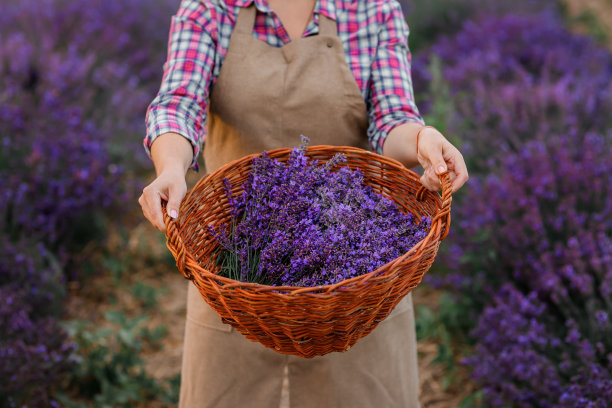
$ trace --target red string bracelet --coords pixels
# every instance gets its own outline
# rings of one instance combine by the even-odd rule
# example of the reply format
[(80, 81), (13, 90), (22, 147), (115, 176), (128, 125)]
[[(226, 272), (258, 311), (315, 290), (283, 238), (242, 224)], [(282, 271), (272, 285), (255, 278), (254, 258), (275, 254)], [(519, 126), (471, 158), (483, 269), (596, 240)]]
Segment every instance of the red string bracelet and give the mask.
[(436, 129), (432, 126), (424, 126), (417, 132), (416, 141), (416, 154), (418, 158), (418, 150), (419, 138), (422, 131), (427, 128)]

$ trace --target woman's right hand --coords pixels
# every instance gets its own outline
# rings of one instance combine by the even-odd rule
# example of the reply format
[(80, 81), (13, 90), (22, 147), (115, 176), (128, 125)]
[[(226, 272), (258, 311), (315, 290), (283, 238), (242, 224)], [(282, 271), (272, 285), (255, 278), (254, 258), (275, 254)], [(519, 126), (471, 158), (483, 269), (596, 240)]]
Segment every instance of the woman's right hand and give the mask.
[(186, 173), (194, 156), (191, 144), (185, 137), (175, 133), (165, 133), (156, 138), (151, 146), (151, 156), (155, 166), (157, 178), (142, 190), (143, 192), (138, 201), (146, 218), (160, 231), (165, 232), (166, 228), (162, 214), (162, 200), (167, 201), (167, 211), (170, 216), (177, 218), (181, 202), (186, 194), (187, 189), (186, 180)]
[(143, 192), (138, 201), (146, 218), (158, 229), (163, 232), (167, 230), (163, 219), (162, 212), (161, 199), (167, 201), (167, 213), (175, 219), (178, 215), (180, 204), (186, 193), (187, 189), (184, 170), (177, 168), (175, 169), (166, 169), (150, 184), (143, 189)]

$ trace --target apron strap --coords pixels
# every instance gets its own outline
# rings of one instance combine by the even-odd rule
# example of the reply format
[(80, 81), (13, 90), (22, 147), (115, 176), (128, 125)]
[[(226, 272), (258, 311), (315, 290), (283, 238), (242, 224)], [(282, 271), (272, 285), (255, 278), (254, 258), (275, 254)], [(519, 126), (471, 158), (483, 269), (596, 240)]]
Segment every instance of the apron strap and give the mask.
[(319, 35), (330, 36), (334, 36), (334, 37), (338, 36), (337, 29), (337, 25), (336, 21), (324, 15), (319, 14)]
[(256, 16), (256, 12), (255, 3), (253, 3), (246, 7), (241, 7), (239, 11), (236, 23), (234, 29), (235, 32), (238, 32), (243, 34), (252, 35), (254, 25)]

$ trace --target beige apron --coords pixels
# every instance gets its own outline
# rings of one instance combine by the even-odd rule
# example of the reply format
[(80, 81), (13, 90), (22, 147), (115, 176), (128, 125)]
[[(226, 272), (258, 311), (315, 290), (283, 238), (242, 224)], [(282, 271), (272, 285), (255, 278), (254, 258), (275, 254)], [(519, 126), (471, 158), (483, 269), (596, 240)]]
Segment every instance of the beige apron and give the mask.
[[(284, 369), (288, 365), (291, 408), (381, 407), (418, 408), (418, 382), (416, 340), (411, 295), (404, 298), (385, 321), (348, 351), (309, 359), (280, 354), (259, 344), (248, 340), (230, 326), (222, 323), (216, 312), (207, 305), (193, 284), (189, 283), (188, 300), (179, 407), (184, 408), (275, 408), (279, 406)], [(312, 145), (323, 144), (368, 147), (367, 132), (368, 121), (365, 103), (355, 80), (346, 62), (342, 43), (338, 36), (336, 22), (320, 14), (319, 34), (295, 40), (277, 49), (252, 37), (256, 8), (252, 5), (240, 10), (221, 72), (211, 93), (208, 132), (204, 153), (206, 171), (211, 172), (228, 162), (246, 155), (276, 148), (298, 146), (300, 133), (309, 136)]]

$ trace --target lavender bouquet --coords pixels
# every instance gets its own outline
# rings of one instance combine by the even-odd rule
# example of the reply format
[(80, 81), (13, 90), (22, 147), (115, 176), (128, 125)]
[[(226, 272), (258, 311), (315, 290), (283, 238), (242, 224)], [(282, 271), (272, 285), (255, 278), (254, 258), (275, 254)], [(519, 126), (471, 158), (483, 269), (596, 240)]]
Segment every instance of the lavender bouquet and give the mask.
[(324, 164), (308, 159), (305, 153), (308, 139), (303, 137), (301, 146), (293, 149), (286, 163), (271, 158), (265, 153), (253, 160), (251, 172), (241, 195), (236, 196), (228, 180), (224, 180), (232, 216), (230, 224), (223, 227), (208, 226), (220, 245), (216, 263), (220, 275), (237, 280), (277, 286), (298, 286), (309, 287), (332, 284), (373, 271), (405, 253), (426, 236), (432, 223), (429, 217), (418, 218), (412, 214), (403, 214), (391, 200), (377, 193), (364, 182), (364, 175), (358, 170), (352, 170), (347, 166), (340, 166), (347, 160), (344, 155), (338, 154)]

